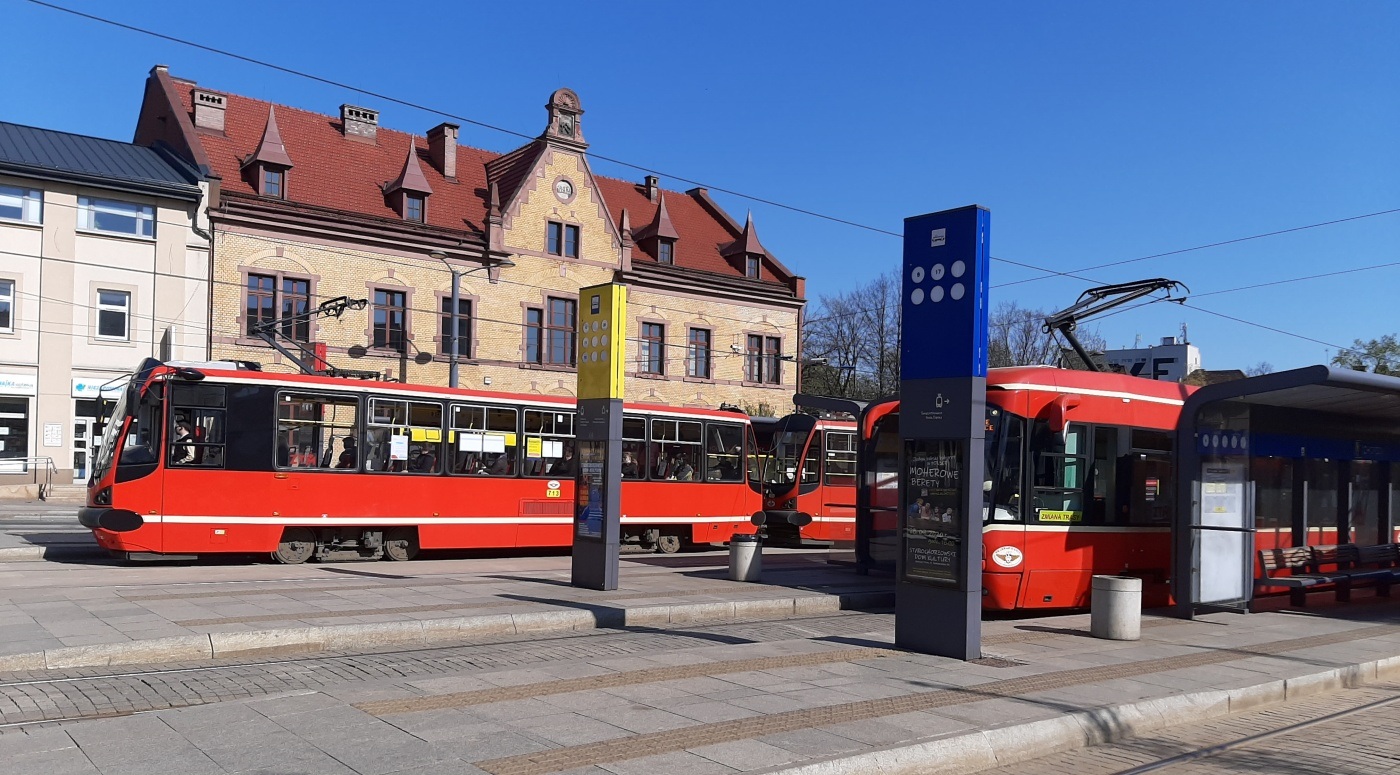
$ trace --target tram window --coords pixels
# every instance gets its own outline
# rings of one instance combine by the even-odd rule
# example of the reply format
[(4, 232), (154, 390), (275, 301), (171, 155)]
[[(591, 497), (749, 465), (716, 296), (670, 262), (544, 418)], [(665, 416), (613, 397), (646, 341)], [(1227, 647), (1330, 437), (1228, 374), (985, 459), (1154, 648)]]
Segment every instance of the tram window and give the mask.
[(1047, 422), (1037, 421), (1032, 452), (1035, 463), (1034, 494), (1037, 520), (1042, 523), (1079, 524), (1084, 522), (1084, 488), (1088, 459), (1086, 454), (1087, 428), (1079, 424), (1069, 424), (1063, 437), (1051, 430)]
[(986, 518), (996, 521), (1015, 521), (1021, 518), (1021, 496), (1023, 461), (1024, 427), (1025, 422), (1021, 417), (1006, 413), (999, 409), (988, 407), (987, 418), (990, 428), (986, 443), (986, 453), (987, 457), (985, 473), (992, 485), (991, 490), (986, 497), (992, 506), (987, 511)]
[[(1175, 490), (1173, 467), (1169, 454), (1134, 451), (1120, 459), (1120, 486), (1128, 490), (1125, 506), (1127, 523), (1135, 525), (1169, 525), (1172, 521)], [(1122, 484), (1126, 476), (1127, 484)]]
[(153, 466), (159, 461), (163, 429), (163, 402), (160, 389), (160, 383), (150, 385), (142, 394), (136, 411), (127, 430), (125, 440), (118, 461), (118, 467), (135, 466)]
[(575, 465), (573, 444), (574, 434), (574, 413), (552, 410), (527, 410), (524, 413), (525, 450), (524, 476), (574, 477)]
[(1153, 451), (1167, 453), (1171, 453), (1173, 449), (1173, 435), (1167, 432), (1141, 429), (1132, 429), (1131, 434), (1131, 445), (1133, 449), (1141, 451)]
[(441, 462), (443, 449), (442, 405), (434, 402), (375, 399), (369, 401), (369, 420), (365, 435), (365, 463), (367, 471), (416, 474), (435, 474), (442, 470)]
[(826, 435), (825, 485), (831, 486), (854, 487), (856, 483), (856, 437), (854, 433), (830, 431)]
[(357, 446), (359, 406), (356, 399), (349, 397), (306, 394), (280, 393), (278, 399), (278, 421), (276, 463), (278, 468), (289, 467), (328, 470), (356, 470), (359, 463)]
[(743, 480), (744, 473), (742, 449), (743, 426), (714, 423), (708, 423), (706, 430), (706, 456), (705, 479), (709, 481), (737, 482)]
[(815, 485), (820, 481), (823, 446), (821, 433), (814, 429), (810, 435), (810, 439), (799, 474), (800, 485)]
[(762, 467), (763, 461), (757, 453), (757, 441), (753, 427), (749, 425), (745, 434), (746, 442), (748, 480), (751, 484), (762, 482)]
[(1290, 545), (1293, 520), (1294, 500), (1294, 463), (1291, 459), (1274, 457), (1253, 457), (1250, 462), (1250, 478), (1255, 484), (1255, 525), (1257, 531), (1280, 534), (1280, 544), (1260, 544), (1266, 548)]
[(624, 416), (622, 426), (622, 443), (623, 461), (621, 466), (623, 479), (638, 479), (645, 478), (647, 467), (647, 449), (646, 418), (640, 417)]
[(1086, 486), (1088, 494), (1084, 524), (1100, 525), (1119, 522), (1127, 518), (1127, 506), (1126, 499), (1120, 504), (1117, 496), (1119, 428), (1114, 426), (1101, 426), (1094, 429), (1093, 457), (1087, 473)]
[(684, 421), (656, 418), (651, 421), (652, 431), (651, 455), (654, 462), (650, 468), (650, 478), (654, 480), (693, 481), (699, 478), (696, 468), (699, 463), (702, 435), (702, 423), (697, 421)]
[(218, 384), (193, 384), (172, 382), (172, 406), (168, 462), (170, 466), (189, 467), (222, 468), (225, 462), (225, 419), (226, 387)]
[(1307, 479), (1305, 523), (1308, 534), (1308, 543), (1337, 543), (1334, 532), (1338, 526), (1339, 514), (1339, 461), (1323, 458), (1311, 458), (1304, 461), (1304, 473)]
[(452, 421), (448, 441), (449, 447), (454, 453), (450, 473), (494, 476), (512, 476), (515, 472), (518, 448), (517, 439), (517, 412), (516, 408), (454, 405), (452, 409)]

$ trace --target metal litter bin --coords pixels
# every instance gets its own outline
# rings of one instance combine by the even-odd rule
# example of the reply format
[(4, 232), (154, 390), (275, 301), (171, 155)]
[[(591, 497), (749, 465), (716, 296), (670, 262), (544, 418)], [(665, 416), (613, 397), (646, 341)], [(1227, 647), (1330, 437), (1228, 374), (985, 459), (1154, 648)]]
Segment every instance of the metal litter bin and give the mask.
[(729, 580), (756, 582), (760, 579), (762, 568), (761, 541), (758, 535), (740, 534), (733, 534), (730, 541), (729, 570)]
[(1091, 635), (1099, 638), (1117, 640), (1139, 640), (1140, 634), (1142, 580), (1135, 577), (1096, 575), (1091, 579)]

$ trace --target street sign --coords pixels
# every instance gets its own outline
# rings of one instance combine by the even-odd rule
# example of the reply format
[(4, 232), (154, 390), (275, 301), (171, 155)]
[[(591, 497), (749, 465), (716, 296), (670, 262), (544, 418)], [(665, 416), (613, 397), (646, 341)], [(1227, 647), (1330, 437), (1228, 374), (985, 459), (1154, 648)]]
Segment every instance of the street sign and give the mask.
[(896, 585), (896, 645), (913, 650), (962, 659), (980, 658), (982, 481), (988, 337), (988, 281), (990, 214), (983, 208), (972, 206), (905, 219), (902, 292), (900, 431), (904, 441), (900, 471), (900, 547)]

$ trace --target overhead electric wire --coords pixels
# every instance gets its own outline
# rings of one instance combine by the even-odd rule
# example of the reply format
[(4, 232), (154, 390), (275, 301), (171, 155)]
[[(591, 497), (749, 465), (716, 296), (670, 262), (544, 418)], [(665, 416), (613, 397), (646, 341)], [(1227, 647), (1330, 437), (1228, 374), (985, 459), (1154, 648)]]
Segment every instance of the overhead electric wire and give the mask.
[[(493, 124), (350, 84), (234, 52), (40, 0), (25, 0), (31, 4), (117, 28), (240, 61), (440, 116), (526, 140), (535, 140), (533, 136)], [(1047, 273), (1041, 276), (1008, 282), (991, 287), (1003, 288), (1054, 277), (1067, 277), (1098, 283), (1078, 273), (1165, 257), (1400, 212), (1400, 207), (1375, 212), (1220, 241), (1067, 271), (1059, 271), (999, 257), (991, 259)], [(900, 233), (837, 217), (711, 184), (591, 152), (590, 157), (620, 166), (666, 177), (751, 201), (829, 221), (899, 238), (904, 236)], [(1192, 308), (1286, 335), (1325, 344), (1319, 340), (1221, 314), (1193, 306)], [(830, 318), (819, 318), (805, 322), (809, 325)]]

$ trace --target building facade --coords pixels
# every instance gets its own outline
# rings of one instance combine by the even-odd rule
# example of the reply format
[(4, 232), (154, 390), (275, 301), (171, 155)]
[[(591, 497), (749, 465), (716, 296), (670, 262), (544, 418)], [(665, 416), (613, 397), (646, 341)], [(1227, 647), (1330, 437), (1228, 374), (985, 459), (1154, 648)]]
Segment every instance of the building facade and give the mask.
[[(316, 113), (207, 89), (157, 67), (150, 73), (135, 142), (166, 142), (212, 179), (213, 299), (207, 323), (214, 358), (256, 360), (272, 371), (298, 368), (256, 335), (272, 326), (295, 355), (302, 348), (323, 354), (316, 366), (423, 384), (449, 384), (455, 338), (460, 387), (526, 394), (574, 396), (579, 288), (615, 280), (629, 286), (628, 400), (711, 408), (726, 404), (779, 413), (792, 406), (805, 285), (760, 242), (751, 220), (741, 225), (701, 190), (666, 191), (653, 176), (638, 183), (596, 176), (589, 165), (582, 107), (576, 94), (563, 88), (550, 95), (542, 135), (506, 154), (460, 145), (457, 125), (440, 124), (421, 136), (387, 129), (374, 109), (343, 104), (338, 114)], [(288, 318), (340, 297), (367, 300), (367, 307), (288, 323)], [(455, 316), (451, 304), (453, 281), (460, 283)]]
[(149, 147), (0, 122), (0, 490), (41, 482), (52, 465), (57, 484), (84, 480), (101, 435), (101, 397), (113, 395), (144, 357), (197, 360), (207, 358), (209, 243), (202, 212), (205, 190), (196, 171), (164, 147)]
[(1108, 350), (1103, 353), (1105, 363), (1130, 375), (1163, 381), (1182, 382), (1189, 375), (1202, 369), (1201, 351), (1196, 346), (1172, 337), (1163, 337), (1159, 344), (1143, 348)]

